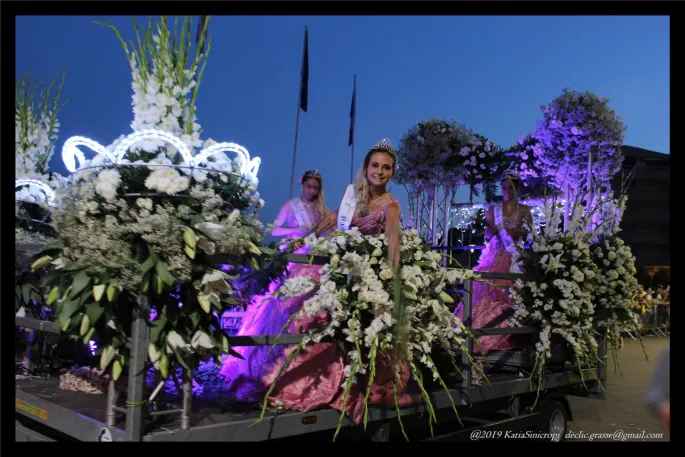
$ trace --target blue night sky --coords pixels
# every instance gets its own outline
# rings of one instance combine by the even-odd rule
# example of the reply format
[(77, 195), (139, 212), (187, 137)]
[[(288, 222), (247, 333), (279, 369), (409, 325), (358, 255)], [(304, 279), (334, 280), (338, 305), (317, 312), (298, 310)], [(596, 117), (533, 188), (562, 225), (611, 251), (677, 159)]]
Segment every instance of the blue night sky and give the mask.
[[(540, 105), (549, 103), (565, 87), (606, 96), (627, 125), (625, 144), (670, 154), (669, 55), (669, 19), (665, 17), (300, 17), (212, 17), (209, 28), (213, 44), (198, 98), (198, 119), (204, 130), (203, 139), (237, 142), (262, 159), (259, 190), (267, 204), (260, 217), (264, 223), (272, 222), (289, 191), (304, 25), (309, 27), (310, 80), (308, 113), (301, 113), (296, 176), (312, 167), (322, 171), (328, 206), (337, 208), (350, 175), (350, 150), (347, 146), (353, 73), (357, 73), (357, 107), (355, 173), (369, 147), (387, 136), (397, 145), (401, 136), (417, 122), (432, 116), (458, 121), (508, 148), (523, 134), (532, 130), (541, 116)], [(17, 17), (17, 78), (32, 68), (34, 77), (50, 80), (64, 69), (68, 73), (62, 97), (74, 97), (60, 114), (61, 134), (50, 168), (65, 175), (60, 146), (69, 136), (84, 135), (106, 145), (122, 134), (131, 134), (131, 78), (125, 55), (114, 33), (92, 21), (112, 21), (127, 39), (135, 39), (130, 17)], [(396, 184), (392, 190), (405, 207), (406, 192)], [(147, 18), (141, 17), (139, 23), (147, 24)]]

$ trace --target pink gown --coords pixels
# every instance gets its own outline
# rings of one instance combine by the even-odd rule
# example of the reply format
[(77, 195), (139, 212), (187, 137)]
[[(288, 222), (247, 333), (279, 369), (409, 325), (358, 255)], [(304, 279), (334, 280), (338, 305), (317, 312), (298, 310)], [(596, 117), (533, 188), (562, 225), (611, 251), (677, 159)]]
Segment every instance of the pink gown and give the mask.
[[(238, 399), (250, 401), (261, 401), (269, 386), (263, 380), (286, 346), (238, 346), (231, 348), (244, 357), (244, 361), (234, 356), (228, 356), (224, 358), (220, 374), (226, 381), (226, 392)], [(315, 294), (311, 292), (305, 296), (288, 299), (277, 299), (272, 296), (282, 284), (280, 280), (271, 283), (267, 292), (262, 295), (254, 297), (248, 306), (237, 335), (248, 336), (279, 335), (286, 324), (291, 315), (297, 312), (305, 301)], [(322, 266), (303, 264), (295, 264), (291, 263), (287, 265), (288, 277), (303, 276), (308, 276), (316, 280), (320, 278), (319, 270)], [(287, 222), (286, 226), (293, 227), (299, 226), (295, 217), (291, 212)], [(300, 254), (310, 254), (309, 248), (303, 247), (294, 252)], [(290, 330), (283, 333), (295, 333)]]
[[(306, 412), (328, 407), (342, 411), (345, 386), (345, 378), (344, 369), (347, 355), (337, 344), (331, 343), (310, 344), (301, 350), (284, 371), (269, 398), (270, 405)], [(384, 354), (378, 354), (376, 361), (376, 372), (368, 404), (394, 407), (393, 381), (394, 375), (390, 358)], [(368, 375), (357, 375), (357, 382), (352, 388), (345, 409), (348, 416), (357, 424), (362, 420), (364, 411), (363, 401), (368, 383)], [(385, 230), (385, 211), (390, 201), (366, 217), (353, 217), (351, 225), (367, 235), (380, 235)], [(398, 386), (398, 397), (400, 406), (404, 407), (422, 402), (420, 392), (410, 381), (411, 372), (407, 362), (401, 370)], [(291, 328), (305, 332), (310, 328), (323, 326), (327, 317), (323, 314), (311, 318), (303, 317), (293, 322)], [(278, 362), (273, 364), (261, 379), (268, 386), (276, 377), (288, 354), (295, 346), (290, 346), (280, 356)], [(307, 298), (300, 298), (297, 303), (302, 304)]]
[[(479, 282), (473, 281), (472, 323), (469, 327), (473, 329), (488, 328), (509, 328), (508, 320), (512, 317), (514, 312), (511, 306), (511, 300), (507, 294), (508, 288), (514, 285), (511, 281), (486, 279), (486, 281), (496, 284), (503, 284), (507, 287), (495, 287)], [(511, 254), (505, 250), (497, 236), (493, 236), (482, 252), (477, 266), (473, 268), (474, 271), (489, 272), (509, 273), (512, 260)], [(494, 350), (505, 350), (517, 347), (526, 342), (522, 335), (491, 335), (478, 337), (478, 343), (486, 354)], [(505, 228), (521, 227), (522, 223), (520, 212), (516, 212), (513, 216), (508, 218), (503, 215), (503, 224)], [(463, 319), (463, 310), (464, 302), (457, 306), (454, 313), (459, 319)], [(475, 343), (472, 351), (476, 353), (482, 353)]]

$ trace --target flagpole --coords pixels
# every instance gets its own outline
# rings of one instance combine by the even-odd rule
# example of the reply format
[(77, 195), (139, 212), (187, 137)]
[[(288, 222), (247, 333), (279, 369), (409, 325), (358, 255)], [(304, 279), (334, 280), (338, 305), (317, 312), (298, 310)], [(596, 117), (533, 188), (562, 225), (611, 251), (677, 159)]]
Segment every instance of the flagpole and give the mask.
[(289, 198), (293, 198), (294, 182), (295, 178), (296, 158), (299, 130), (300, 109), (303, 109), (306, 113), (307, 107), (307, 103), (306, 99), (303, 106), (303, 86), (305, 78), (305, 70), (306, 72), (306, 78), (308, 79), (309, 68), (308, 57), (308, 31), (306, 26), (305, 28), (305, 33), (303, 49), (302, 64), (300, 79), (300, 86), (298, 94), (295, 135), (294, 142), (293, 157), (291, 173), (290, 191)]
[(350, 179), (350, 183), (354, 183), (354, 143), (355, 137), (354, 132), (356, 120), (356, 74), (354, 74), (353, 81), (353, 93), (350, 112), (350, 125), (349, 146), (351, 146), (351, 160)]
[[(292, 198), (293, 194), (294, 186), (294, 182), (296, 162), (296, 156), (298, 140), (299, 130), (300, 106), (300, 101), (298, 96), (296, 123), (293, 155), (291, 175), (290, 190), (289, 198)], [(302, 86), (302, 82), (300, 82), (300, 93)]]

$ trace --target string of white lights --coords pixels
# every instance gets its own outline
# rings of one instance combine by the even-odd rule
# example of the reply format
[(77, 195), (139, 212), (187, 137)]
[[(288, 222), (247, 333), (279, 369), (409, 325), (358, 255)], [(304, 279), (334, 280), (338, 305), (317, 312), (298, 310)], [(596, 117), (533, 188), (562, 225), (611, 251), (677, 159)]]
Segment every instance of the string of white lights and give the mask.
[[(195, 167), (217, 153), (233, 152), (237, 155), (241, 175), (256, 179), (261, 161), (259, 157), (251, 159), (248, 150), (236, 143), (219, 143), (202, 150), (197, 156), (193, 157), (189, 147), (178, 137), (168, 132), (159, 130), (145, 130), (130, 134), (121, 141), (111, 153), (105, 147), (90, 139), (80, 136), (71, 137), (65, 143), (62, 149), (62, 159), (68, 171), (73, 173), (81, 169), (86, 161), (84, 153), (78, 147), (85, 146), (115, 165), (120, 164), (129, 150), (137, 144), (143, 141), (162, 141), (173, 145), (181, 155), (185, 163), (191, 167)], [(77, 168), (76, 159), (79, 163)]]

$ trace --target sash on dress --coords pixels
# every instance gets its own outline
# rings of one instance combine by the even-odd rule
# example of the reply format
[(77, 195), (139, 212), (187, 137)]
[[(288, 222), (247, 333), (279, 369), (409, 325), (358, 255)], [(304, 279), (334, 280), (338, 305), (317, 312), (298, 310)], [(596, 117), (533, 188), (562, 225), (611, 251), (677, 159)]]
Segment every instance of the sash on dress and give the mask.
[(358, 199), (354, 184), (350, 184), (347, 188), (340, 206), (338, 214), (338, 219), (337, 221), (338, 229), (342, 231), (347, 231), (349, 228), (357, 205)]
[(311, 228), (312, 224), (301, 200), (299, 197), (298, 197), (291, 200), (290, 203), (295, 217), (299, 226)]
[(494, 207), (495, 226), (499, 228), (497, 235), (498, 239), (507, 253), (511, 254), (511, 262), (510, 273), (522, 273), (522, 272), (518, 264), (518, 247), (522, 246), (522, 239), (519, 243), (515, 243), (511, 235), (506, 230), (503, 223), (502, 205), (497, 203)]

